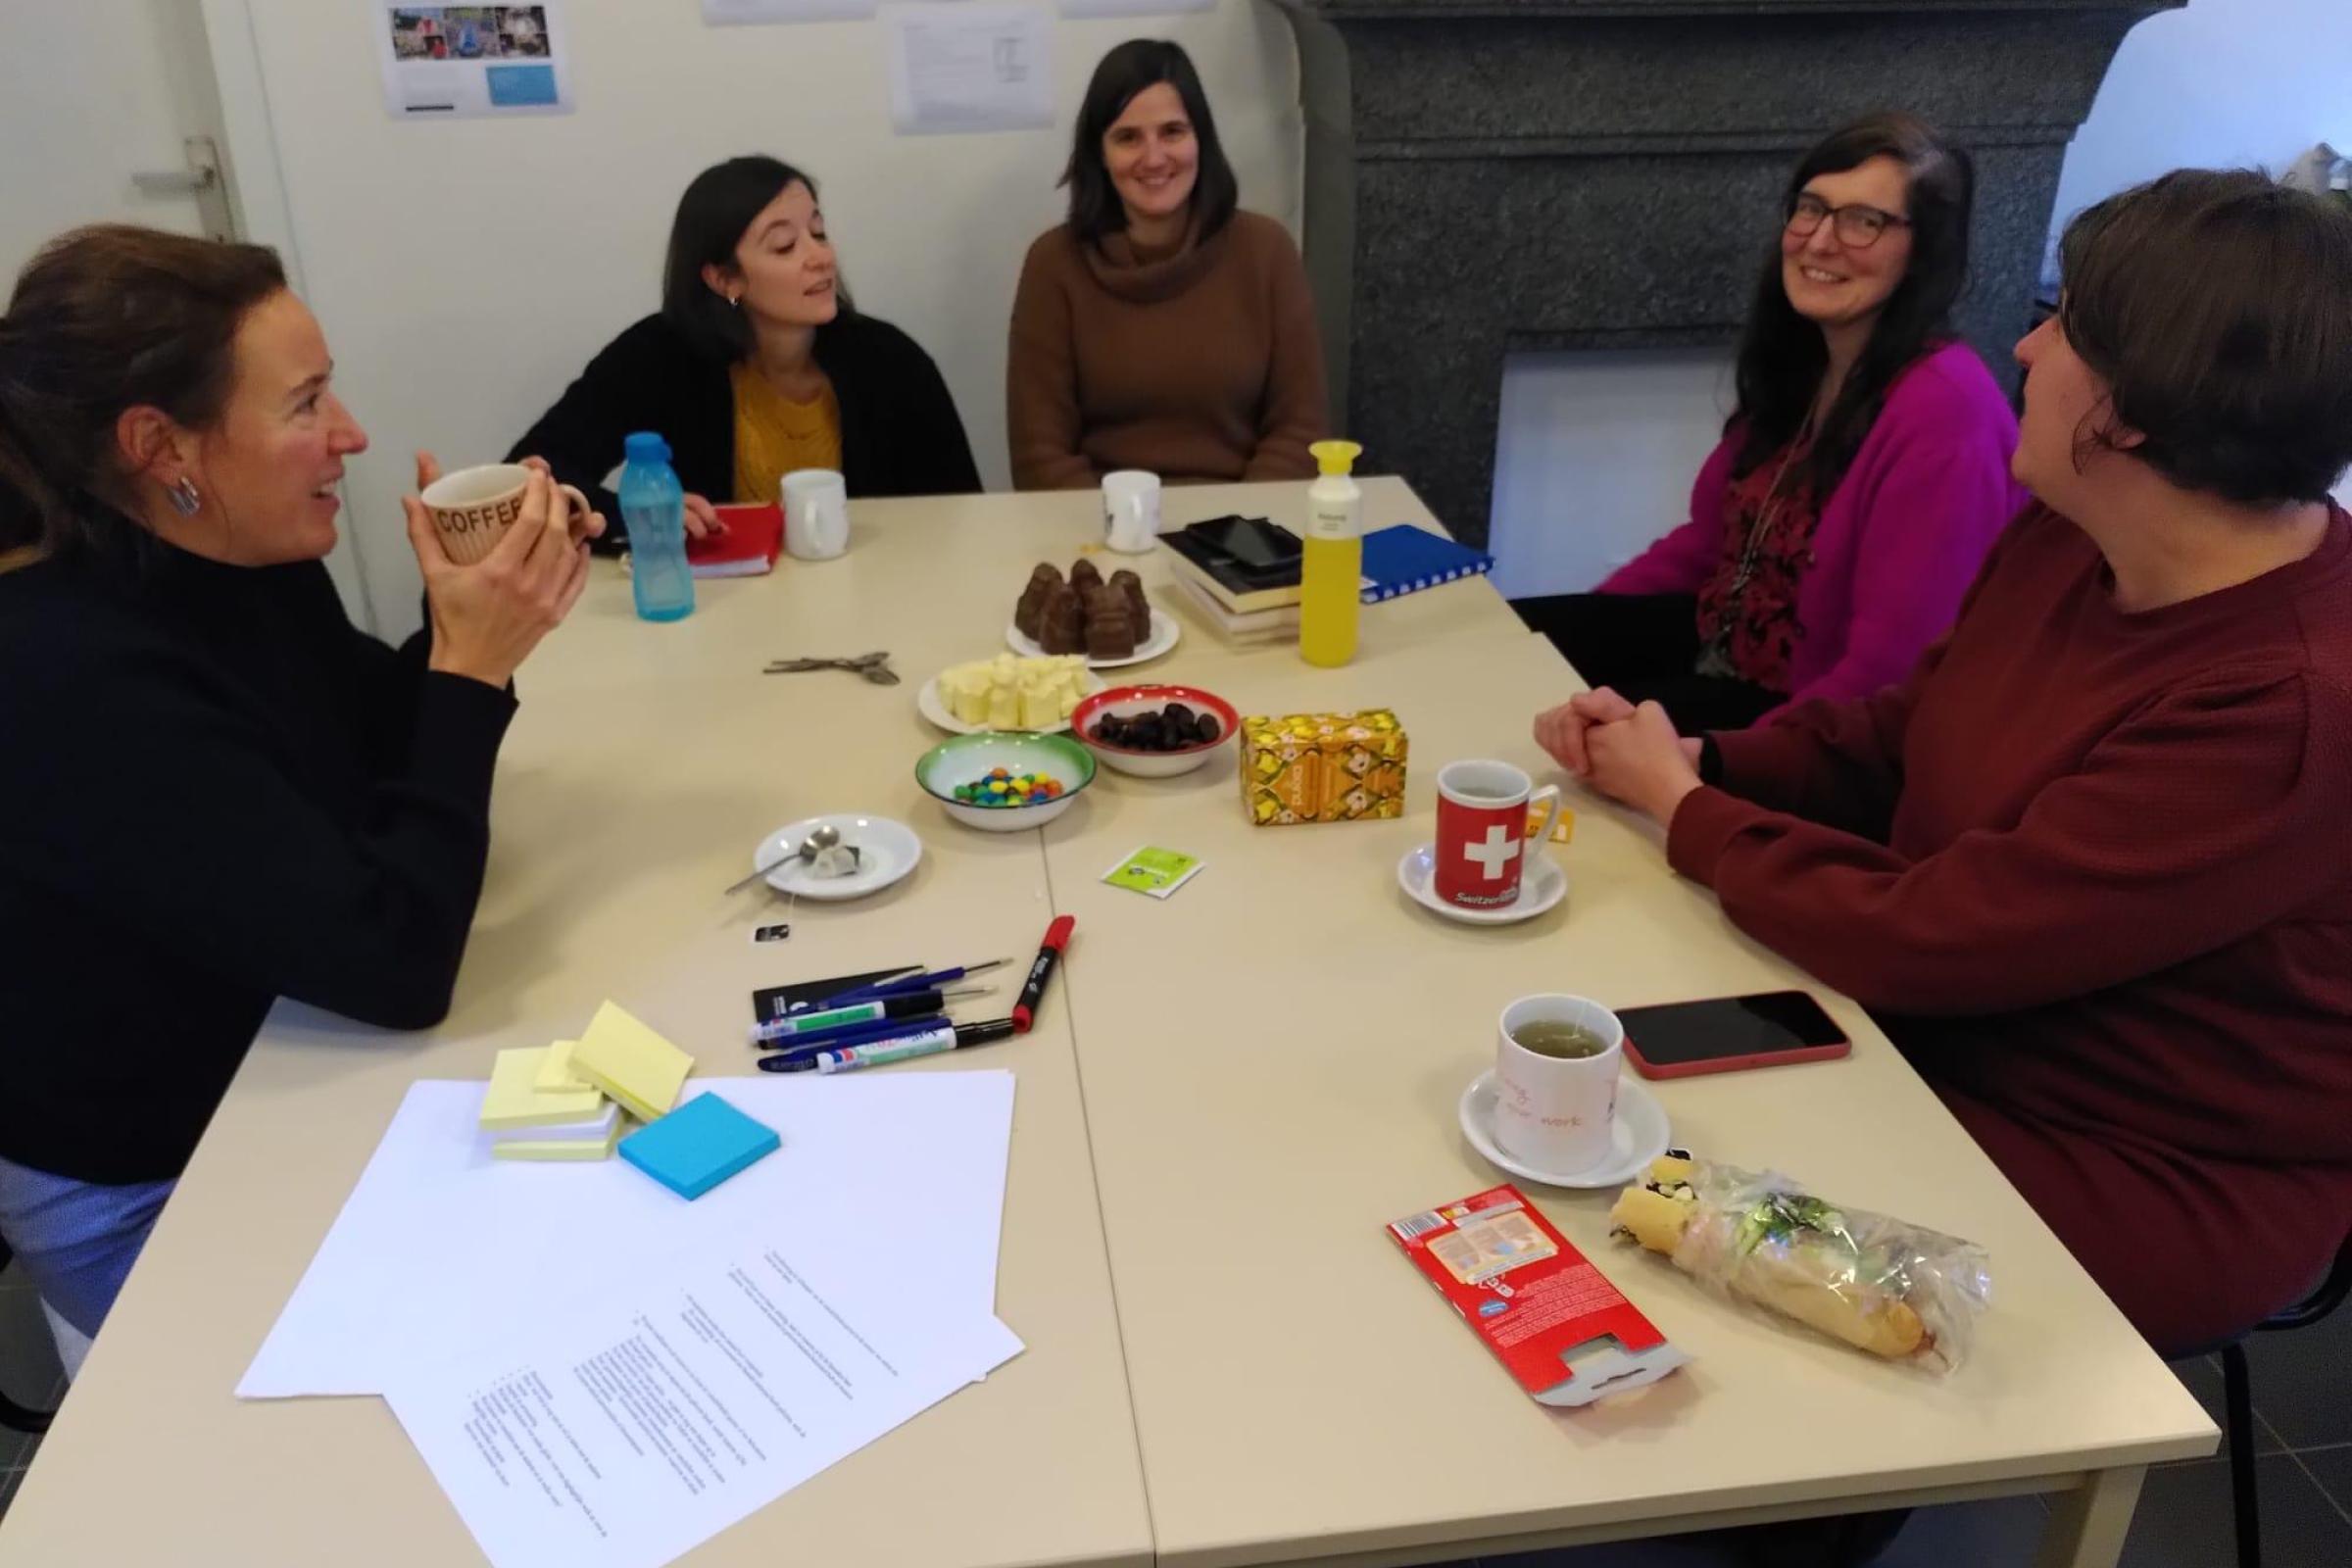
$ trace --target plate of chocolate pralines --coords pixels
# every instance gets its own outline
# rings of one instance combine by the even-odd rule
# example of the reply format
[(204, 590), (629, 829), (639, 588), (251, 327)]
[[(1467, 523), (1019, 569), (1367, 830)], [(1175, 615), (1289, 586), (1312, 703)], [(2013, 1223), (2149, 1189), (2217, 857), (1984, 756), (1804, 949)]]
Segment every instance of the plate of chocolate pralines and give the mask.
[(1083, 655), (1094, 669), (1119, 667), (1159, 658), (1175, 647), (1182, 631), (1176, 618), (1152, 609), (1137, 572), (1119, 567), (1106, 580), (1092, 560), (1081, 558), (1065, 576), (1052, 564), (1037, 564), (1018, 602), (1005, 639), (1010, 649), (1025, 656)]

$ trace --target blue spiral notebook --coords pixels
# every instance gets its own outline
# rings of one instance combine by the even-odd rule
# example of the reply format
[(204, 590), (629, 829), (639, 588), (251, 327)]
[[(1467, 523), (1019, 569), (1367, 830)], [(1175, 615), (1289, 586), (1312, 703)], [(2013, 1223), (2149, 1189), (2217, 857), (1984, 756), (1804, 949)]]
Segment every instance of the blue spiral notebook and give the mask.
[(1490, 573), (1495, 564), (1494, 557), (1410, 525), (1396, 525), (1372, 531), (1362, 538), (1361, 603), (1374, 604), (1466, 577)]

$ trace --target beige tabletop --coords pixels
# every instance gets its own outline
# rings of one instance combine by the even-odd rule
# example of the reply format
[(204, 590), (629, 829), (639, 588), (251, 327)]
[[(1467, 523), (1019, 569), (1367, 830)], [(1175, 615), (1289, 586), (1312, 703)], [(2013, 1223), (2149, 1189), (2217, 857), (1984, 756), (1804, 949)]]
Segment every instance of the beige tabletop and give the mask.
[[(1052, 912), (1076, 914), (1080, 934), (1036, 1034), (988, 1054), (1019, 1078), (998, 1311), (1029, 1347), (1014, 1362), (680, 1559), (699, 1568), (816, 1552), (827, 1563), (953, 1565), (1416, 1560), (1882, 1499), (2072, 1488), (2050, 1561), (2111, 1563), (2145, 1462), (2211, 1451), (2213, 1427), (1854, 1005), (1825, 996), (1857, 1044), (1850, 1061), (1660, 1085), (1679, 1141), (1730, 1159), (1779, 1166), (1838, 1198), (1972, 1237), (1991, 1250), (1997, 1298), (1971, 1365), (1936, 1383), (1710, 1300), (1662, 1263), (1605, 1243), (1605, 1195), (1540, 1194), (1544, 1208), (1696, 1362), (1630, 1406), (1558, 1415), (1530, 1402), (1395, 1251), (1385, 1221), (1502, 1180), (1460, 1138), (1454, 1100), (1492, 1054), (1493, 1016), (1512, 995), (1563, 988), (1620, 1004), (1800, 984), (1800, 975), (1726, 928), (1711, 897), (1666, 873), (1650, 832), (1582, 799), (1566, 905), (1523, 926), (1476, 930), (1439, 921), (1401, 899), (1394, 864), (1428, 829), (1435, 765), (1476, 754), (1542, 768), (1526, 721), (1574, 677), (1479, 581), (1366, 610), (1362, 655), (1342, 671), (1310, 670), (1290, 648), (1229, 649), (1187, 611), (1181, 647), (1134, 675), (1200, 683), (1251, 712), (1392, 705), (1413, 734), (1410, 810), (1402, 822), (1257, 829), (1244, 823), (1230, 753), (1202, 773), (1160, 783), (1108, 774), (1043, 836), (958, 829), (913, 787), (910, 762), (937, 736), (913, 711), (914, 689), (941, 665), (993, 653), (1031, 563), (1069, 560), (1100, 528), (1091, 494), (858, 503), (849, 557), (702, 588), (697, 614), (668, 627), (637, 623), (612, 567), (521, 678), (524, 704), (500, 763), (490, 874), (454, 1014), (426, 1037), (387, 1036), (282, 1006), (258, 1042), (0, 1529), (0, 1564), (190, 1561), (198, 1544), (247, 1562), (474, 1561), (466, 1532), (379, 1400), (237, 1401), (230, 1394), (413, 1078), (481, 1074), (496, 1047), (544, 1042), (615, 996), (721, 1072), (737, 1071), (750, 988), (892, 961), (1029, 951)], [(835, 808), (898, 815), (926, 843), (916, 874), (871, 901), (778, 912), (757, 893), (721, 898), (761, 835), (793, 817)], [(1208, 869), (1164, 904), (1100, 885), (1111, 862), (1146, 842), (1203, 855)], [(1242, 510), (1297, 523), (1303, 486), (1170, 490), (1167, 524)], [(766, 658), (890, 649), (906, 684), (876, 688), (846, 674), (760, 676)], [(1366, 524), (1429, 520), (1401, 484), (1367, 484)], [(1175, 605), (1158, 553), (1139, 562), (1161, 606)], [(755, 949), (749, 926), (785, 917), (790, 942)]]

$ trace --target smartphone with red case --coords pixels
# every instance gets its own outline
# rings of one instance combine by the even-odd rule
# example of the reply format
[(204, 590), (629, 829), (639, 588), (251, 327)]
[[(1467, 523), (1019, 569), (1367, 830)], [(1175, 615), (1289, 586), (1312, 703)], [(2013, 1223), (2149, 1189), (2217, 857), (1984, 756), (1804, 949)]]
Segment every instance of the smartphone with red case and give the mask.
[(1815, 1000), (1803, 992), (1788, 991), (1623, 1009), (1618, 1014), (1625, 1030), (1624, 1054), (1644, 1078), (1665, 1079), (1839, 1057), (1850, 1054), (1850, 1042)]

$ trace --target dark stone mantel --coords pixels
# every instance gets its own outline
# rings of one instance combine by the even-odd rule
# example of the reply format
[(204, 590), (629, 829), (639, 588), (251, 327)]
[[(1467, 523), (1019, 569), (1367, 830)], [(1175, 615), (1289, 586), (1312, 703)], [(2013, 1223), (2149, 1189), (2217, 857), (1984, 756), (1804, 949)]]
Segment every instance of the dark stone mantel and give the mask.
[(2029, 320), (2063, 156), (2123, 36), (2138, 20), (2186, 0), (1277, 0), (1298, 36), (1305, 125), (1305, 241), (1341, 428), (1367, 448), (1366, 468), (1405, 474), (1457, 536), (1483, 543), (1488, 530), (1503, 358), (1514, 349), (1717, 345), (1734, 339), (1774, 229), (1779, 191), (1793, 159), (1834, 125), (1885, 106), (1920, 113), (1975, 153), (1979, 174), (1971, 287), (1960, 312), (1960, 330), (1998, 368)]

